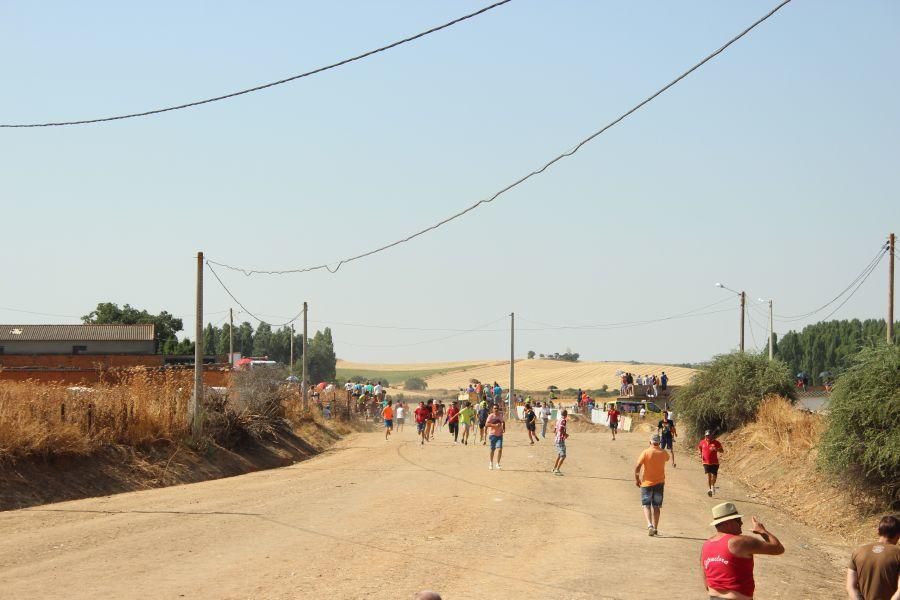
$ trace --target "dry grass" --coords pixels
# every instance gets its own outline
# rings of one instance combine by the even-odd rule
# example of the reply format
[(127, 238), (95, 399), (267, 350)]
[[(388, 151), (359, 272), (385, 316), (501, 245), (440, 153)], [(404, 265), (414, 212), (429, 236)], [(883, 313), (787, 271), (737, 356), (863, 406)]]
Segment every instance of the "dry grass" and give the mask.
[(872, 493), (827, 476), (817, 468), (818, 445), (826, 425), (820, 415), (797, 410), (788, 400), (778, 397), (768, 397), (761, 404), (755, 421), (722, 438), (726, 451), (723, 467), (723, 476), (735, 476), (755, 490), (757, 500), (763, 500), (790, 512), (798, 521), (827, 530), (840, 536), (848, 543), (857, 543), (871, 535), (872, 518), (885, 508)]
[(192, 374), (184, 372), (153, 372), (142, 369), (129, 370), (118, 385), (103, 384), (92, 388), (77, 388), (33, 382), (0, 382), (0, 460), (21, 458), (26, 456), (62, 454), (87, 455), (101, 447), (112, 444), (144, 446), (163, 440), (183, 439), (187, 432), (187, 408), (192, 389)]

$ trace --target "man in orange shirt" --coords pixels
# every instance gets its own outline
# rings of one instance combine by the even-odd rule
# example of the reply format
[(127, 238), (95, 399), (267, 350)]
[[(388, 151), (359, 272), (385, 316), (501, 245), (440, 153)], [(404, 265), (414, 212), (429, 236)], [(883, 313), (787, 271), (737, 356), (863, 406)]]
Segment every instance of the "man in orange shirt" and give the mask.
[(385, 437), (386, 441), (388, 441), (393, 429), (393, 415), (392, 400), (388, 399), (386, 406), (382, 410), (382, 417), (384, 421), (385, 431)]
[(657, 535), (661, 508), (663, 502), (665, 475), (665, 464), (669, 459), (669, 454), (660, 448), (660, 437), (657, 433), (650, 437), (651, 446), (642, 452), (638, 459), (634, 472), (636, 485), (641, 491), (641, 502), (648, 527), (648, 535), (653, 536)]

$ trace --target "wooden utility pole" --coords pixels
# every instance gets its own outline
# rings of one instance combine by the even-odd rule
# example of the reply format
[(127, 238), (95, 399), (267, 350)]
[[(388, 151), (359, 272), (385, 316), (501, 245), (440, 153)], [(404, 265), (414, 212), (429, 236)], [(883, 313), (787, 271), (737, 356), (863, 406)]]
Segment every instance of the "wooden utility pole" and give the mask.
[(741, 310), (740, 333), (740, 352), (744, 353), (745, 345), (745, 321), (746, 299), (746, 293), (743, 291), (740, 292)]
[(294, 326), (292, 322), (290, 325), (290, 349), (289, 370), (289, 374), (293, 374), (294, 360)]
[(190, 406), (190, 416), (193, 439), (199, 439), (202, 432), (201, 425), (201, 410), (203, 394), (203, 382), (202, 378), (203, 368), (203, 265), (204, 261), (203, 252), (198, 252), (197, 257), (196, 288), (196, 301), (195, 346), (194, 357), (195, 361), (194, 378), (194, 390)]
[(514, 407), (515, 407), (515, 355), (514, 336), (515, 330), (514, 311), (511, 315), (510, 344), (511, 344), (510, 365), (510, 381), (508, 407), (508, 418), (512, 419)]
[(768, 302), (769, 306), (770, 317), (769, 322), (769, 359), (770, 361), (774, 360), (774, 324), (773, 301), (771, 298)]
[(887, 327), (887, 344), (893, 344), (894, 334), (894, 266), (895, 244), (895, 234), (891, 233), (889, 236), (888, 248), (889, 254), (889, 277), (888, 304)]
[(229, 307), (229, 321), (230, 325), (229, 332), (229, 362), (233, 368), (234, 365), (234, 336), (233, 313), (233, 309)]
[(307, 318), (308, 308), (307, 302), (303, 302), (303, 327), (302, 350), (302, 376), (301, 387), (303, 410), (306, 411), (309, 409), (308, 402), (308, 354), (307, 350), (308, 330), (308, 322)]

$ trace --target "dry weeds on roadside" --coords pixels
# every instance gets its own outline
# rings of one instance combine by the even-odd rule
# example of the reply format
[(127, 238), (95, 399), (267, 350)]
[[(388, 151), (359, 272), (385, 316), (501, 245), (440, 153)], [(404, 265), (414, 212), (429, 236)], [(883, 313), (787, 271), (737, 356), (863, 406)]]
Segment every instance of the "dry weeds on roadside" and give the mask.
[(111, 444), (143, 446), (162, 440), (174, 441), (183, 438), (187, 432), (187, 407), (192, 391), (192, 373), (182, 371), (156, 372), (134, 368), (126, 373), (119, 384), (104, 384), (89, 388), (47, 384), (38, 382), (0, 382), (0, 460), (59, 454), (87, 455), (101, 447)]

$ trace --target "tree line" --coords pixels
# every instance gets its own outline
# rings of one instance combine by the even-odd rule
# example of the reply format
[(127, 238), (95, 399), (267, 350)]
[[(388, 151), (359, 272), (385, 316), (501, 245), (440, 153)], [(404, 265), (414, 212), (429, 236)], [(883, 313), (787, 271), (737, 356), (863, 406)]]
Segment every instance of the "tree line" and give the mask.
[[(155, 324), (155, 347), (157, 353), (168, 355), (188, 355), (194, 352), (194, 342), (186, 337), (179, 340), (176, 334), (183, 330), (183, 322), (166, 311), (155, 314), (126, 304), (121, 307), (114, 303), (98, 303), (96, 309), (81, 319), (86, 324)], [(290, 351), (292, 336), (290, 327), (283, 326), (274, 331), (268, 323), (261, 322), (255, 330), (251, 324), (246, 321), (234, 327), (234, 351), (244, 356), (265, 357), (286, 365), (290, 362)], [(317, 332), (307, 343), (309, 378), (311, 382), (332, 381), (336, 378), (336, 359), (330, 327)], [(230, 323), (217, 327), (210, 323), (205, 326), (203, 336), (204, 355), (223, 355), (229, 352)], [(291, 371), (299, 374), (302, 369), (300, 363), (302, 356), (302, 334), (293, 334), (295, 364), (291, 367)]]
[[(850, 366), (850, 358), (864, 348), (873, 346), (886, 339), (886, 324), (884, 320), (874, 319), (852, 319), (821, 322), (806, 326), (800, 331), (789, 331), (780, 339), (776, 338), (774, 346), (775, 356), (786, 363), (794, 376), (800, 372), (806, 372), (814, 383), (822, 383), (821, 373), (830, 372), (834, 377)], [(895, 343), (900, 343), (900, 322), (895, 327)], [(768, 343), (762, 353), (768, 354)]]

